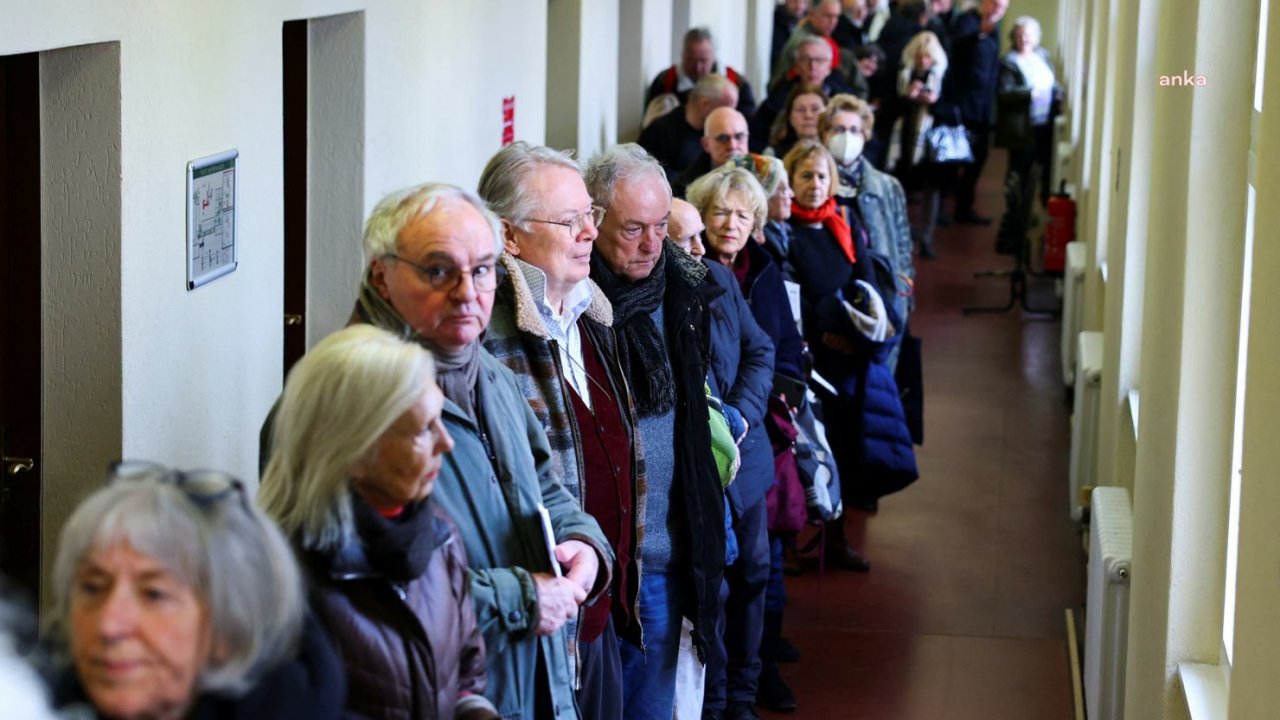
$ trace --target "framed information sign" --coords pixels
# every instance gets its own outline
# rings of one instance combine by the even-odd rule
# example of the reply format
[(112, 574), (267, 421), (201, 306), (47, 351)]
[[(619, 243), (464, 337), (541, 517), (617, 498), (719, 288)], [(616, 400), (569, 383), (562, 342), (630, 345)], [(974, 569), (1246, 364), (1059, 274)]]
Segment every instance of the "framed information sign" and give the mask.
[(238, 263), (236, 209), (237, 199), (236, 167), (238, 151), (231, 150), (189, 162), (187, 166), (187, 287), (189, 291), (234, 271)]

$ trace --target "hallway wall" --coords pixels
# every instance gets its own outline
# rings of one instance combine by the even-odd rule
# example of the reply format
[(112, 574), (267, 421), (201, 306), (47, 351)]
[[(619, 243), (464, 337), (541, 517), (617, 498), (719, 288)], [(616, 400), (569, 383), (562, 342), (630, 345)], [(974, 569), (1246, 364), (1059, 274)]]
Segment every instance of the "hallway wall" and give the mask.
[[(55, 438), (47, 467), (44, 557), (49, 558), (68, 510), (86, 492), (101, 485), (105, 460), (119, 456), (154, 459), (182, 467), (213, 467), (256, 479), (258, 426), (282, 387), (282, 168), (281, 31), (284, 20), (363, 12), (364, 99), (355, 98), (364, 126), (356, 150), (363, 159), (363, 175), (346, 190), (363, 216), (386, 192), (431, 178), (473, 187), (485, 162), (502, 142), (502, 98), (515, 96), (515, 137), (541, 143), (545, 135), (546, 4), (517, 0), (457, 3), (407, 1), (306, 0), (130, 3), (87, 0), (0, 0), (0, 55), (98, 43), (118, 43), (118, 121), (99, 116), (65, 96), (58, 111), (107, 139), (98, 144), (113, 157), (106, 173), (81, 178), (119, 196), (114, 209), (84, 222), (46, 223), (45, 255), (59, 295), (44, 302), (64, 301), (73, 321), (77, 302), (116, 316), (115, 324), (95, 324), (91, 334), (65, 322), (49, 329), (56, 339), (45, 343), (45, 376), (59, 378), (72, 391), (48, 417), (51, 422), (79, 417), (82, 422), (51, 428)], [(233, 148), (239, 149), (238, 270), (190, 293), (185, 287), (185, 166), (189, 160)], [(47, 63), (46, 85), (85, 83), (113, 92), (75, 63)], [(60, 160), (66, 139), (46, 136), (48, 161), (74, 170), (76, 159)], [(345, 268), (350, 279), (331, 303), (349, 307), (359, 262)], [(63, 345), (89, 350), (78, 364), (67, 365)], [(51, 212), (75, 208), (76, 197)], [(116, 397), (99, 400), (97, 387)]]

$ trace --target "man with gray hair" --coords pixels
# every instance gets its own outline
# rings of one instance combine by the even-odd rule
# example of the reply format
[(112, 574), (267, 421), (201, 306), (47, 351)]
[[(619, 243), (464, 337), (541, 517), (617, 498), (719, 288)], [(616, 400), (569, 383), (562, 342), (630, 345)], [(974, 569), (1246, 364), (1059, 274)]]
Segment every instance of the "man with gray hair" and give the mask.
[(752, 137), (751, 152), (763, 152), (768, 140), (770, 128), (778, 114), (785, 108), (787, 98), (794, 87), (803, 83), (821, 87), (829, 98), (841, 93), (858, 94), (847, 83), (843, 74), (832, 70), (832, 60), (836, 51), (834, 42), (829, 38), (797, 31), (795, 49), (789, 71), (770, 86), (769, 93), (751, 120), (750, 125)]
[(690, 166), (698, 157), (702, 149), (700, 143), (707, 118), (712, 112), (721, 108), (731, 109), (737, 102), (738, 91), (735, 85), (723, 76), (713, 73), (708, 73), (700, 78), (682, 108), (668, 113), (646, 127), (639, 136), (638, 143), (657, 159), (665, 167), (669, 179), (674, 177)]
[(512, 371), (550, 441), (553, 465), (570, 494), (599, 524), (617, 558), (608, 592), (582, 612), (569, 637), (580, 667), (578, 702), (584, 717), (611, 720), (623, 718), (623, 678), (613, 615), (622, 625), (634, 616), (640, 566), (634, 562), (634, 539), (642, 534), (645, 504), (643, 463), (629, 388), (620, 363), (612, 328), (612, 305), (589, 276), (591, 251), (605, 209), (592, 203), (577, 165), (567, 153), (518, 141), (502, 148), (488, 163), (479, 181), (478, 192), (501, 218), (505, 251), (500, 260), (507, 272), (496, 293), (492, 318), (484, 341), (487, 349)]
[(592, 158), (586, 172), (587, 187), (596, 203), (607, 209), (591, 258), (591, 276), (612, 303), (615, 334), (624, 375), (631, 380), (640, 436), (644, 447), (647, 489), (645, 529), (635, 551), (645, 569), (638, 592), (637, 621), (618, 628), (627, 718), (670, 720), (672, 713), (682, 617), (692, 620), (692, 640), (703, 663), (718, 615), (718, 596), (723, 573), (725, 540), (723, 496), (712, 451), (706, 391), (709, 318), (699, 290), (707, 269), (667, 239), (672, 194), (660, 164), (636, 144), (611, 147)]
[(645, 99), (646, 108), (657, 96), (673, 93), (681, 104), (685, 103), (691, 90), (702, 76), (709, 73), (720, 73), (736, 86), (738, 91), (736, 106), (744, 115), (749, 116), (755, 112), (756, 101), (749, 81), (732, 67), (725, 66), (722, 73), (715, 58), (714, 43), (709, 29), (703, 26), (689, 29), (684, 36), (680, 63), (669, 67), (657, 75), (646, 92)]
[[(546, 435), (511, 372), (481, 346), (480, 339), (489, 322), (497, 283), (496, 265), (503, 248), (501, 224), (474, 193), (446, 184), (428, 183), (389, 195), (376, 206), (365, 226), (364, 247), (367, 265), (351, 321), (373, 324), (429, 349), (436, 360), (437, 382), (445, 396), (443, 423), (456, 444), (442, 464), (433, 494), (464, 540), (477, 624), (486, 640), (487, 694), (503, 718), (578, 717), (572, 668), (563, 629), (585, 603), (602, 595), (609, 585), (613, 554), (596, 521), (584, 512), (560, 483)], [(550, 537), (546, 536), (541, 517), (544, 507), (550, 519)], [(269, 446), (271, 417), (263, 431)]]

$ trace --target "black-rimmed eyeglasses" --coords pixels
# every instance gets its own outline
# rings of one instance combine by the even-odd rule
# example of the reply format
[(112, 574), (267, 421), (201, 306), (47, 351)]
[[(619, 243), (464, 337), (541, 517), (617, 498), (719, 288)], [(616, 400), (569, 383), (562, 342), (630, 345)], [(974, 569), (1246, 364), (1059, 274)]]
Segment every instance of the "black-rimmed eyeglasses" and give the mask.
[(419, 264), (392, 253), (383, 256), (405, 264), (415, 269), (423, 280), (435, 291), (450, 291), (457, 287), (463, 275), (468, 274), (475, 289), (479, 292), (490, 292), (495, 290), (498, 283), (498, 278), (495, 263), (486, 263), (467, 268), (460, 267), (451, 263), (436, 262), (425, 265)]
[(748, 137), (748, 132), (741, 132), (731, 133), (733, 134), (723, 133), (713, 136), (712, 139), (716, 142), (722, 145), (729, 144), (731, 141), (739, 143), (745, 143)]
[(178, 488), (196, 504), (203, 507), (211, 506), (234, 494), (239, 495), (241, 501), (247, 508), (249, 502), (243, 482), (231, 475), (220, 471), (208, 470), (195, 470), (185, 471), (172, 469), (155, 462), (138, 460), (123, 460), (109, 464), (107, 471), (108, 483), (119, 481), (151, 481), (171, 484)]
[(588, 220), (593, 228), (598, 228), (606, 213), (606, 208), (596, 205), (592, 205), (590, 210), (579, 214), (566, 221), (560, 221), (531, 218), (527, 221), (562, 226), (569, 228), (571, 234), (576, 236), (584, 230)]

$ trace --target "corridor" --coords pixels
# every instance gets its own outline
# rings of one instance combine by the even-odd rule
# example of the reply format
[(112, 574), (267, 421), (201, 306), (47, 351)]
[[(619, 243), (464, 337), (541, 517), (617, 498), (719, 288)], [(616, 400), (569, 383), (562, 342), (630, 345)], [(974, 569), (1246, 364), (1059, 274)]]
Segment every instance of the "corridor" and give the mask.
[[(918, 309), (912, 316), (913, 332), (924, 340), (925, 444), (916, 450), (922, 478), (901, 493), (882, 499), (879, 513), (847, 512), (849, 536), (873, 564), (867, 575), (809, 567), (802, 577), (788, 577), (785, 633), (802, 652), (801, 662), (781, 667), (798, 698), (799, 710), (791, 718), (856, 718), (860, 720), (1068, 720), (1074, 716), (1064, 610), (1080, 606), (1084, 597), (1083, 560), (1079, 538), (1067, 510), (1067, 475), (1070, 429), (1060, 370), (1058, 320), (1015, 312), (963, 316), (964, 304), (1003, 304), (1009, 290), (1006, 278), (973, 280), (973, 270), (1010, 267), (1012, 259), (994, 253), (994, 226), (955, 225), (939, 230), (937, 260), (917, 262)], [(979, 207), (998, 218), (1005, 155), (994, 151), (980, 189)], [(1048, 303), (1050, 281), (1033, 281), (1033, 304)]]

